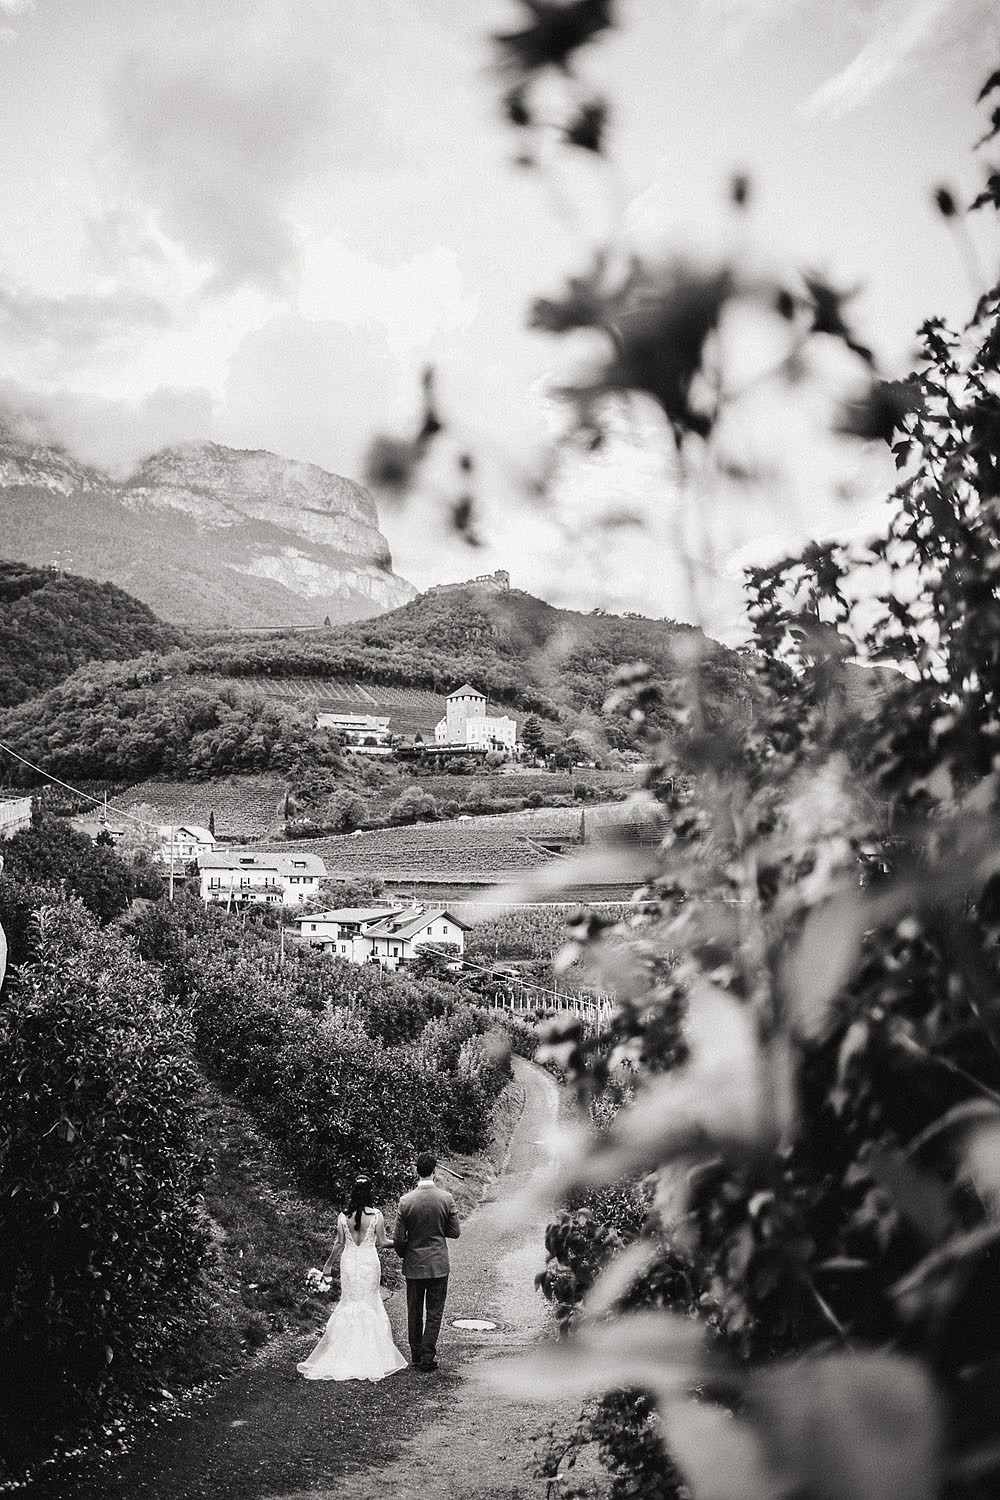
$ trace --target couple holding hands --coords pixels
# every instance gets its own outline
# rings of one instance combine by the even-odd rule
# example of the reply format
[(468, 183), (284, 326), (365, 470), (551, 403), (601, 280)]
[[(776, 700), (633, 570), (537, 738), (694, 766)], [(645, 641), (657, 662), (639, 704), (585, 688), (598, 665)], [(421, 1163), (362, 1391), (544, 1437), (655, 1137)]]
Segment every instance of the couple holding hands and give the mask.
[[(354, 1185), (347, 1213), (338, 1215), (336, 1240), (322, 1272), (326, 1276), (340, 1253), (341, 1296), (317, 1346), (297, 1368), (306, 1379), (339, 1381), (357, 1379), (375, 1381), (406, 1367), (407, 1362), (396, 1346), (380, 1294), (381, 1270), (378, 1250), (389, 1243), (382, 1212), (369, 1201), (373, 1193), (368, 1179), (359, 1178)], [(449, 1268), (447, 1241), (461, 1236), (454, 1197), (435, 1183), (436, 1158), (429, 1152), (421, 1152), (416, 1159), (417, 1186), (400, 1200), (391, 1244), (401, 1259), (406, 1286), (408, 1335), (413, 1367), (426, 1373), (437, 1369), (436, 1348), (447, 1292)]]

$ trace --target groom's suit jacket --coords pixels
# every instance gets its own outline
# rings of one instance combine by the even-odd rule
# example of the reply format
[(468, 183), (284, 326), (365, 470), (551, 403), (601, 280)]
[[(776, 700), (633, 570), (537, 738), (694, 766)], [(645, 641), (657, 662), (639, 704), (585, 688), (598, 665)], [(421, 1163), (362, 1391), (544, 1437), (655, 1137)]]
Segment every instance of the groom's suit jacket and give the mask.
[(447, 1240), (460, 1238), (460, 1224), (452, 1194), (427, 1180), (403, 1196), (398, 1205), (393, 1237), (394, 1248), (401, 1258), (404, 1278), (413, 1280), (443, 1277), (449, 1275), (449, 1257)]

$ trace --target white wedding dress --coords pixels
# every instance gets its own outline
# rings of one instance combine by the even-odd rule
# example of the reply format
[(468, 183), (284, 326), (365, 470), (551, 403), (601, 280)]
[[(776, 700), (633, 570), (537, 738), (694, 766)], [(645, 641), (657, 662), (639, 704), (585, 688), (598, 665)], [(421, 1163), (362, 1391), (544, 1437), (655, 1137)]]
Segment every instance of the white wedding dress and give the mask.
[(338, 1230), (345, 1238), (340, 1266), (341, 1296), (318, 1343), (307, 1359), (296, 1366), (306, 1379), (339, 1381), (355, 1379), (375, 1381), (406, 1367), (407, 1362), (394, 1344), (390, 1323), (380, 1296), (381, 1266), (376, 1245), (376, 1231), (379, 1215), (371, 1217), (359, 1244), (352, 1237), (346, 1216), (341, 1214), (338, 1219)]

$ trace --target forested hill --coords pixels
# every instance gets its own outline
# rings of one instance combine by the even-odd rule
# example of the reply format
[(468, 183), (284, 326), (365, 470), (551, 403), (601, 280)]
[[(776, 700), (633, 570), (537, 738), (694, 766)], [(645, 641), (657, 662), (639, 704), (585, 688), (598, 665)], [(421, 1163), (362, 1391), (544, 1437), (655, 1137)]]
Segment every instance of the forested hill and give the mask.
[(232, 637), (194, 650), (187, 658), (191, 672), (224, 677), (320, 677), (427, 688), (445, 695), (468, 680), (496, 702), (557, 715), (580, 710), (601, 711), (616, 666), (639, 660), (647, 662), (659, 678), (668, 680), (689, 664), (692, 648), (698, 651), (710, 694), (724, 699), (737, 691), (744, 674), (740, 657), (692, 627), (669, 621), (565, 611), (518, 590), (499, 592), (472, 585), (431, 590), (401, 608), (373, 619), (318, 632)]
[(83, 664), (96, 660), (128, 660), (150, 651), (163, 652), (183, 643), (182, 632), (159, 621), (150, 608), (110, 582), (100, 583), (73, 575), (59, 575), (52, 571), (0, 559), (0, 707), (20, 703), (58, 683)]
[[(428, 690), (442, 698), (468, 680), (499, 706), (544, 715), (568, 728), (594, 728), (618, 667), (641, 660), (664, 687), (686, 677), (696, 658), (705, 707), (727, 713), (748, 691), (744, 659), (687, 626), (635, 617), (587, 615), (561, 610), (517, 590), (501, 593), (473, 585), (429, 591), (409, 604), (377, 619), (305, 632), (236, 635), (179, 649), (150, 651), (127, 662), (90, 660), (43, 692), (0, 711), (0, 740), (33, 764), (64, 778), (137, 780), (151, 776), (185, 778), (339, 765), (339, 744), (329, 731), (316, 729), (312, 704), (286, 698), (281, 679), (318, 679), (333, 697), (336, 683), (368, 689), (367, 704), (377, 700), (378, 685)], [(7, 764), (5, 773), (15, 781), (30, 778), (29, 772)], [(613, 744), (625, 735), (625, 719), (619, 714)], [(670, 723), (670, 713), (652, 710), (654, 722)], [(435, 701), (428, 727), (444, 707)], [(113, 588), (107, 597), (129, 599)]]

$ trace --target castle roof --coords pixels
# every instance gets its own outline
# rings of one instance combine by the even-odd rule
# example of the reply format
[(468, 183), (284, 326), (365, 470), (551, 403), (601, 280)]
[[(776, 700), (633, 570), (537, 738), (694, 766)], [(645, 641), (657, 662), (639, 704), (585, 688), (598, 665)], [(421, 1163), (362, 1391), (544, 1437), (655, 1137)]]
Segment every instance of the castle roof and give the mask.
[(449, 699), (457, 697), (472, 696), (485, 699), (486, 695), (476, 688), (467, 683), (448, 695)]

